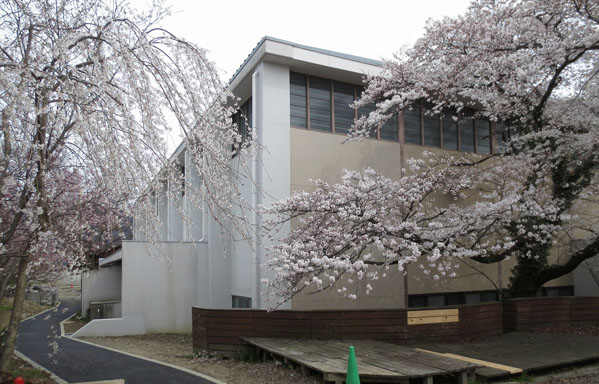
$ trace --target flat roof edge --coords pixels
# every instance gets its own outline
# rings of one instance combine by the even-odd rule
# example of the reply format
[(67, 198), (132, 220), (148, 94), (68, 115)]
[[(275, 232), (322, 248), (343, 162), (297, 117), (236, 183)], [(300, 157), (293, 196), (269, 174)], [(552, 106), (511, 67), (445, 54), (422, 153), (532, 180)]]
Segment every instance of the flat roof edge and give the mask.
[[(264, 36), (258, 43), (232, 76), (228, 83), (229, 86), (233, 85), (238, 76), (242, 73), (244, 68), (249, 64), (260, 49), (264, 45), (266, 41), (271, 41), (277, 43), (284, 44), (296, 48), (298, 48), (339, 58), (353, 61), (369, 65), (380, 67), (384, 64), (382, 61), (339, 52), (325, 49), (318, 48), (296, 43), (289, 41), (269, 36)], [(267, 52), (262, 53), (266, 54)]]

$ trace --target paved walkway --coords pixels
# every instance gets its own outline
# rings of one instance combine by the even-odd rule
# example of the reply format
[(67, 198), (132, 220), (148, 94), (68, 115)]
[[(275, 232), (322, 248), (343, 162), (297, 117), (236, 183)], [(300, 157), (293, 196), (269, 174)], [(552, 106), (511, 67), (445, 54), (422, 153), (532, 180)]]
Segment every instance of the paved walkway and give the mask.
[(76, 341), (65, 337), (60, 337), (60, 322), (75, 313), (79, 307), (81, 301), (70, 299), (62, 302), (58, 309), (49, 311), (22, 322), (19, 327), (19, 334), (17, 342), (17, 350), (32, 360), (68, 382), (77, 382), (122, 379), (128, 384), (141, 383), (155, 384), (174, 383), (180, 384), (193, 383), (214, 383), (201, 377), (167, 366)]

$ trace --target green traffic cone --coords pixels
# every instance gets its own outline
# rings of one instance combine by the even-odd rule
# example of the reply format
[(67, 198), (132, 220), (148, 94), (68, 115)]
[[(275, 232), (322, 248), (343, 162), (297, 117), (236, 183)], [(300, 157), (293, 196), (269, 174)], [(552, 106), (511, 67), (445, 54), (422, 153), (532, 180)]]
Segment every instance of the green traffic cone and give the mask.
[(360, 382), (357, 364), (354, 348), (353, 346), (349, 346), (348, 364), (346, 380), (346, 384), (360, 384)]

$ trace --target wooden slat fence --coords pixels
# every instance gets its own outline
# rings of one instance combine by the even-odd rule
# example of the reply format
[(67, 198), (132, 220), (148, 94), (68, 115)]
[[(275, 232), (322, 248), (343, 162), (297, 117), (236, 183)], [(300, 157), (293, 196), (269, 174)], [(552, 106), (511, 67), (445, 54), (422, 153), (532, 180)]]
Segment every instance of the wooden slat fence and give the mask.
[(268, 312), (261, 310), (245, 309), (227, 310), (192, 308), (194, 349), (202, 349), (230, 354), (245, 350), (247, 347), (240, 337), (294, 338), (299, 339), (326, 339), (349, 340), (364, 339), (384, 341), (396, 344), (409, 344), (429, 340), (434, 341), (449, 340), (502, 334), (502, 318), (501, 303), (486, 303), (478, 305), (454, 307), (459, 314), (457, 319), (452, 318), (448, 321), (436, 321), (429, 323), (408, 325), (408, 312), (414, 312), (406, 309), (390, 310), (341, 310), (307, 311), (283, 310)]
[(599, 325), (599, 297), (558, 297), (554, 298), (542, 297), (537, 298), (532, 298), (508, 300), (504, 303), (503, 310), (505, 331), (520, 331), (529, 330), (537, 327), (551, 325)]

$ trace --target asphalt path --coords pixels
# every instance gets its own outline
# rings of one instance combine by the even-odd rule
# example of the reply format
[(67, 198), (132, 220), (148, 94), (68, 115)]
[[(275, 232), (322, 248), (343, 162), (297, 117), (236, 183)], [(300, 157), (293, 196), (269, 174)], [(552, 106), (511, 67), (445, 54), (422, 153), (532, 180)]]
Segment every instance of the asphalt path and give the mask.
[(19, 327), (17, 343), (17, 350), (35, 362), (67, 382), (77, 382), (124, 379), (126, 384), (155, 384), (175, 383), (179, 384), (194, 383), (214, 383), (203, 378), (171, 367), (91, 345), (60, 336), (60, 322), (78, 311), (81, 301), (74, 299), (63, 301), (57, 308), (23, 321)]

